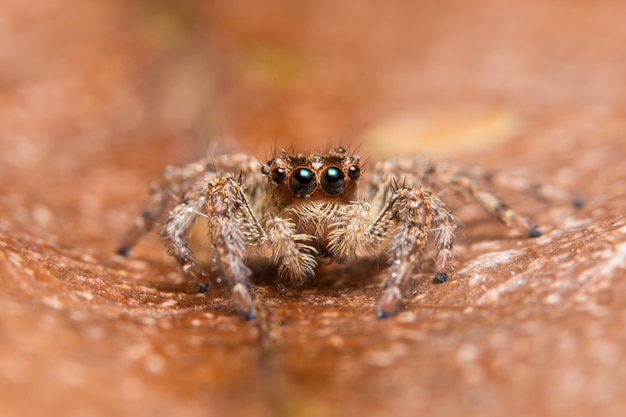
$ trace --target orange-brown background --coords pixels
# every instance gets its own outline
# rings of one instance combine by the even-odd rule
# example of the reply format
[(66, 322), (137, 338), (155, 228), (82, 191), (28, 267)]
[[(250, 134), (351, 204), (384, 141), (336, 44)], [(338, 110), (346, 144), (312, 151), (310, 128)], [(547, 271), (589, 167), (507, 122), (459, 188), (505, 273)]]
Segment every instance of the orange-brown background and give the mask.
[[(623, 415), (626, 411), (626, 285), (625, 159), (626, 155), (626, 6), (621, 1), (393, 1), (148, 1), (4, 0), (0, 6), (0, 415), (106, 416), (111, 415), (295, 415), (300, 416), (367, 415)], [(298, 289), (261, 287), (255, 295), (267, 306), (257, 322), (243, 322), (231, 309), (228, 292), (217, 288), (206, 294), (194, 294), (153, 237), (146, 237), (127, 260), (113, 255), (117, 241), (141, 207), (148, 185), (167, 164), (190, 161), (212, 151), (244, 150), (264, 158), (277, 148), (316, 149), (331, 143), (359, 146), (361, 155), (373, 159), (398, 154), (419, 153), (500, 170), (516, 170), (572, 190), (589, 201), (583, 210), (543, 204), (505, 192), (501, 195), (544, 227), (545, 236), (536, 240), (516, 239), (471, 207), (461, 207), (465, 225), (460, 238), (454, 276), (444, 285), (433, 285), (427, 273), (418, 273), (404, 310), (394, 320), (376, 321), (371, 308), (380, 292), (375, 276)]]

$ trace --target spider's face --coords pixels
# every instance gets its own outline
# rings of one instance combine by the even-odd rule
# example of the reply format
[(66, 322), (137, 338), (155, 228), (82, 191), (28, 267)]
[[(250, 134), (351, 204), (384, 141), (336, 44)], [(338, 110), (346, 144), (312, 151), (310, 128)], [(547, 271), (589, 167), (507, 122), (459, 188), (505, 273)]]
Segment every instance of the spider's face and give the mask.
[(361, 166), (359, 157), (355, 155), (350, 155), (342, 148), (337, 148), (327, 154), (323, 155), (315, 153), (307, 155), (288, 155), (284, 153), (280, 156), (272, 159), (262, 166), (262, 173), (268, 176), (270, 185), (276, 188), (273, 193), (274, 201), (279, 208), (309, 201), (331, 201), (336, 200), (343, 202), (353, 201), (356, 197), (357, 181), (361, 173)]

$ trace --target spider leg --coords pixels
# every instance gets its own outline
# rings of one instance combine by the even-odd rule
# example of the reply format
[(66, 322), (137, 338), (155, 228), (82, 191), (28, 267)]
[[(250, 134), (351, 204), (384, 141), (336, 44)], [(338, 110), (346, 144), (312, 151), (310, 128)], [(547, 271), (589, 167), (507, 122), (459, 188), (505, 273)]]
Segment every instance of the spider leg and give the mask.
[(532, 225), (526, 218), (522, 216), (513, 209), (507, 206), (503, 203), (493, 194), (489, 191), (478, 188), (470, 187), (470, 193), (473, 199), (488, 213), (496, 218), (508, 228), (514, 228), (526, 231), (529, 237), (537, 237), (541, 235), (541, 232), (536, 225)]
[(160, 234), (170, 254), (189, 278), (206, 282), (209, 278), (207, 271), (198, 262), (186, 241), (189, 230), (198, 219), (206, 222), (208, 237), (212, 249), (214, 268), (222, 274), (229, 284), (236, 307), (243, 316), (249, 319), (255, 317), (254, 304), (248, 288), (248, 278), (252, 271), (243, 263), (249, 246), (263, 242), (264, 234), (249, 206), (240, 183), (229, 177), (213, 177), (187, 193), (184, 198), (170, 213), (161, 230)]
[(403, 298), (402, 294), (414, 270), (419, 264), (431, 233), (435, 234), (435, 279), (440, 282), (446, 281), (451, 259), (456, 227), (453, 215), (444, 203), (437, 197), (416, 187), (405, 186), (395, 190), (377, 218), (372, 222), (368, 220), (369, 206), (362, 202), (353, 203), (332, 227), (329, 246), (336, 260), (340, 261), (357, 259), (364, 256), (376, 256), (377, 248), (383, 245), (390, 264), (386, 271), (387, 275), (384, 285), (384, 291), (378, 305), (376, 314), (378, 318), (385, 318), (394, 314)]
[(228, 281), (233, 292), (233, 298), (238, 309), (245, 318), (254, 318), (254, 305), (248, 289), (248, 278), (251, 274), (251, 270), (244, 263), (247, 256), (269, 257), (278, 268), (279, 276), (287, 278), (296, 284), (301, 283), (314, 276), (317, 261), (315, 248), (309, 245), (311, 236), (304, 234), (297, 234), (295, 225), (290, 221), (274, 215), (268, 215), (263, 228), (255, 216), (239, 182), (229, 177), (215, 178), (209, 181), (205, 208), (209, 232), (216, 256), (216, 262)]
[(189, 191), (184, 197), (170, 212), (160, 231), (160, 236), (167, 248), (168, 254), (174, 257), (186, 276), (199, 284), (202, 290), (209, 278), (207, 272), (198, 264), (191, 249), (188, 245), (186, 239), (189, 231), (193, 226), (200, 215), (204, 212), (205, 208), (207, 189), (206, 181), (196, 188)]
[(377, 308), (377, 317), (384, 318), (391, 316), (395, 313), (403, 296), (402, 292), (415, 268), (419, 263), (422, 253), (427, 246), (429, 234), (435, 232), (435, 279), (439, 282), (447, 281), (447, 276), (453, 254), (452, 249), (455, 238), (456, 226), (453, 215), (445, 204), (439, 198), (418, 188), (407, 187), (398, 189), (391, 198), (388, 204), (372, 227), (375, 235), (377, 229), (387, 230), (391, 221), (398, 223), (397, 232), (392, 236), (388, 250), (391, 265), (387, 271), (388, 276), (384, 285), (385, 289)]
[[(250, 319), (255, 316), (254, 302), (249, 290), (248, 280), (253, 271), (246, 265), (246, 260), (251, 257), (270, 257), (279, 268), (279, 273), (297, 283), (305, 280), (314, 275), (316, 263), (314, 247), (309, 246), (310, 236), (296, 233), (293, 223), (279, 217), (270, 215), (265, 223), (266, 231), (259, 223), (244, 193), (244, 186), (241, 181), (230, 177), (222, 177), (211, 173), (196, 181), (196, 186), (187, 192), (182, 199), (170, 212), (161, 230), (160, 234), (169, 254), (175, 259), (188, 278), (201, 283), (208, 281), (210, 272), (219, 272), (225, 279), (231, 288), (233, 300), (237, 309), (245, 318)], [(208, 234), (207, 241), (211, 244), (212, 264), (208, 273), (206, 265), (202, 266), (187, 243), (190, 230), (199, 221), (205, 222)]]
[(492, 172), (475, 166), (469, 167), (458, 167), (443, 165), (433, 167), (426, 180), (433, 188), (444, 189), (448, 186), (460, 194), (467, 193), (488, 213), (492, 215), (508, 227), (516, 228), (527, 231), (529, 237), (536, 237), (542, 235), (536, 226), (530, 224), (528, 220), (501, 202), (494, 194), (487, 190), (486, 185), (515, 191), (519, 193), (527, 193), (541, 200), (567, 202), (576, 208), (582, 207), (585, 203), (584, 199), (574, 196), (567, 191), (552, 185), (538, 183), (522, 175), (516, 175), (503, 172)]
[(130, 250), (144, 234), (151, 230), (155, 223), (161, 216), (167, 207), (172, 196), (180, 195), (187, 191), (197, 178), (206, 173), (206, 165), (203, 161), (189, 164), (182, 167), (167, 167), (159, 184), (153, 184), (150, 189), (150, 195), (147, 200), (142, 211), (134, 220), (132, 225), (123, 238), (116, 252), (123, 256), (127, 256)]
[[(251, 209), (244, 193), (242, 185), (235, 179), (228, 177), (214, 177), (207, 185), (206, 199), (204, 207), (209, 234), (214, 253), (214, 258), (216, 265), (224, 275), (231, 288), (233, 300), (238, 310), (245, 318), (250, 319), (255, 316), (254, 303), (248, 288), (248, 278), (252, 273), (244, 261), (249, 249), (262, 246), (267, 240), (265, 233), (258, 222)], [(186, 258), (173, 254), (181, 262), (185, 262)]]
[(179, 167), (170, 166), (166, 168), (159, 183), (153, 184), (150, 189), (150, 194), (141, 213), (135, 218), (132, 225), (123, 238), (116, 252), (121, 255), (126, 256), (130, 250), (144, 234), (151, 230), (155, 223), (159, 220), (170, 205), (171, 200), (176, 199), (194, 188), (198, 187), (198, 183), (206, 183), (211, 178), (216, 176), (218, 172), (233, 172), (238, 171), (242, 174), (249, 174), (258, 171), (259, 165), (257, 160), (245, 154), (231, 154), (219, 156), (215, 158), (210, 157)]
[[(391, 183), (391, 178), (395, 177), (407, 179), (413, 184), (424, 183), (424, 188), (437, 192), (450, 190), (459, 195), (468, 196), (481, 206), (483, 210), (494, 217), (508, 227), (525, 231), (529, 237), (538, 237), (541, 233), (538, 228), (514, 210), (506, 205), (488, 189), (493, 187), (513, 190), (522, 193), (527, 193), (537, 198), (552, 201), (567, 201), (577, 208), (581, 207), (584, 203), (583, 199), (572, 196), (569, 192), (554, 186), (535, 182), (521, 175), (514, 175), (502, 172), (493, 172), (474, 166), (459, 166), (452, 164), (436, 163), (420, 158), (407, 159), (401, 158), (378, 164), (375, 170), (379, 178), (377, 189), (377, 195), (382, 195), (383, 199), (388, 196), (388, 190), (384, 187)], [(423, 172), (424, 176), (420, 179), (415, 173)]]
[(116, 251), (117, 255), (127, 256), (131, 248), (137, 243), (140, 238), (150, 230), (159, 216), (164, 210), (167, 198), (166, 193), (163, 188), (151, 187), (150, 195), (140, 215), (134, 218), (132, 225), (123, 237)]
[(570, 203), (573, 207), (578, 208), (582, 207), (585, 203), (584, 199), (554, 185), (538, 183), (523, 175), (516, 175), (503, 172), (499, 172), (495, 173), (478, 167), (471, 167), (467, 174), (475, 178), (482, 178), (488, 183), (492, 184), (497, 187), (530, 194), (537, 198), (547, 201), (565, 202)]
[(525, 231), (529, 237), (537, 237), (541, 235), (539, 229), (516, 211), (506, 205), (490, 191), (479, 183), (476, 176), (482, 176), (483, 180), (494, 179), (484, 171), (478, 168), (471, 168), (468, 170), (461, 170), (448, 167), (440, 167), (439, 169), (433, 168), (433, 172), (426, 178), (426, 182), (434, 189), (441, 189), (452, 188), (456, 193), (468, 195), (483, 208), (484, 211), (494, 217), (507, 227)]

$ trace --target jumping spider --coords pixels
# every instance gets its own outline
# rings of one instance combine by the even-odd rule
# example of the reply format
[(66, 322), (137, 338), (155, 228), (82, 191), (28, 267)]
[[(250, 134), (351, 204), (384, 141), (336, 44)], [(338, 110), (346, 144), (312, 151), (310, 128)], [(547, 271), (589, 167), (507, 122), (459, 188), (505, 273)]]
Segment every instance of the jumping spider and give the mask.
[[(380, 161), (365, 176), (361, 160), (340, 146), (326, 153), (293, 154), (283, 151), (263, 164), (247, 154), (225, 154), (180, 167), (170, 167), (165, 171), (161, 184), (152, 190), (150, 198), (120, 246), (118, 253), (125, 255), (141, 236), (151, 228), (166, 208), (171, 195), (181, 198), (170, 212), (159, 233), (170, 255), (174, 257), (186, 275), (205, 288), (212, 274), (228, 281), (237, 310), (247, 319), (255, 316), (254, 302), (249, 292), (250, 262), (261, 257), (277, 267), (279, 277), (294, 284), (300, 284), (314, 277), (320, 258), (329, 257), (337, 263), (357, 262), (362, 259), (381, 258), (386, 266), (384, 291), (375, 312), (380, 319), (396, 312), (412, 273), (420, 263), (427, 247), (434, 249), (434, 279), (439, 282), (446, 281), (450, 268), (457, 225), (455, 217), (437, 194), (447, 189), (472, 199), (506, 226), (523, 230), (530, 237), (540, 236), (539, 230), (501, 202), (481, 184), (498, 182), (521, 191), (529, 191), (540, 197), (568, 198), (568, 194), (553, 187), (539, 185), (526, 181), (497, 181), (500, 177), (477, 168), (438, 164), (419, 158), (399, 158)], [(198, 222), (205, 222), (212, 255), (208, 266), (199, 261), (188, 243), (189, 230)]]

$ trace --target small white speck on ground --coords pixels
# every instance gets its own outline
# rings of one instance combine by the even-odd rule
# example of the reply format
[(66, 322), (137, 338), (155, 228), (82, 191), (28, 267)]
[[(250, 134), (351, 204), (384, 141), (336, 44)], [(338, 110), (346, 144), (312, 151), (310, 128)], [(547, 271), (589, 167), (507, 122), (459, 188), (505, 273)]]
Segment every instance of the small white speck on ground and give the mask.
[(154, 374), (160, 373), (164, 370), (165, 366), (165, 360), (162, 356), (155, 354), (150, 354), (144, 358), (143, 365), (146, 370), (147, 371)]

